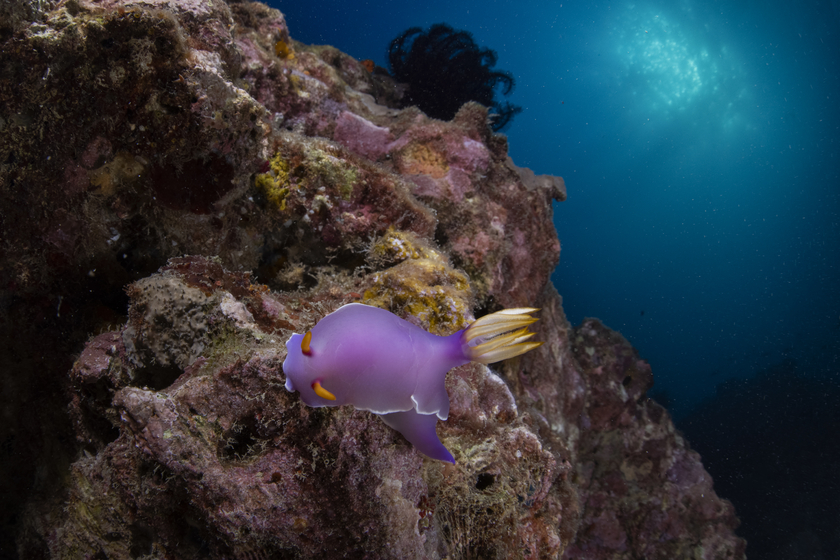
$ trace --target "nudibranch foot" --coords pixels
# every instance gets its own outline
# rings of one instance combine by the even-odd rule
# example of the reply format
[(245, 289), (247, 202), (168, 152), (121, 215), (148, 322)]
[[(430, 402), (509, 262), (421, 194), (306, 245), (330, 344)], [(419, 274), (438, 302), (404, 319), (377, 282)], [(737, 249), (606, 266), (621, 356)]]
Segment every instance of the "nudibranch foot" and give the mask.
[(455, 460), (453, 456), (440, 441), (436, 432), (437, 417), (433, 414), (426, 415), (417, 413), (414, 409), (407, 411), (379, 415), (385, 424), (398, 431), (417, 449), (430, 458), (454, 464)]
[(528, 326), (539, 320), (529, 315), (539, 310), (535, 308), (513, 308), (499, 311), (481, 318), (472, 323), (463, 333), (462, 340), (466, 344), (480, 337), (483, 342), (473, 346), (467, 346), (465, 352), (468, 358), (472, 361), (488, 364), (514, 357), (525, 353), (540, 346), (544, 342), (527, 342), (535, 333), (529, 331)]

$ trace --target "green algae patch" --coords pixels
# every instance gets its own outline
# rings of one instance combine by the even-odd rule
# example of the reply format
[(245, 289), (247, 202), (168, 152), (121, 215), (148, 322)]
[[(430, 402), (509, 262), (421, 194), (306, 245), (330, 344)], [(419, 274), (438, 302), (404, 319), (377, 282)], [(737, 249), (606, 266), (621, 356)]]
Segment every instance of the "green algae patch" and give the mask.
[(306, 148), (304, 152), (308, 171), (312, 176), (317, 177), (324, 186), (328, 185), (333, 187), (340, 198), (346, 201), (350, 200), (355, 186), (359, 179), (359, 172), (351, 163), (324, 150), (312, 146)]

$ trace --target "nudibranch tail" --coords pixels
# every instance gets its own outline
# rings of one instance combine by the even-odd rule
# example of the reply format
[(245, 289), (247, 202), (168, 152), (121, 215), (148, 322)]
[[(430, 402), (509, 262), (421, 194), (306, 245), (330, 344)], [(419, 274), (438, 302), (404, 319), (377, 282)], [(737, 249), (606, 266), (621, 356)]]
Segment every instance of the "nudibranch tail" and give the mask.
[(481, 318), (470, 325), (462, 334), (462, 341), (466, 344), (479, 337), (490, 339), (473, 346), (467, 346), (465, 352), (470, 360), (486, 364), (492, 363), (520, 355), (540, 346), (544, 342), (527, 342), (535, 333), (529, 331), (528, 326), (539, 320), (529, 315), (539, 310), (535, 308), (513, 308), (499, 311)]
[(416, 448), (430, 458), (454, 464), (455, 459), (438, 438), (436, 431), (437, 418), (434, 414), (428, 415), (419, 414), (414, 409), (409, 411), (384, 414), (380, 416), (385, 424), (398, 431)]

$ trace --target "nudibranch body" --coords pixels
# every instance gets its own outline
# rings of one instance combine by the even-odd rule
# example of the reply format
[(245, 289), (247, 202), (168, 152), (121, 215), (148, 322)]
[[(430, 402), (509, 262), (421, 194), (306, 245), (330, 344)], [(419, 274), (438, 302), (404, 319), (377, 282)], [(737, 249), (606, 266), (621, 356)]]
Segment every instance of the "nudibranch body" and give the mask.
[(300, 391), (302, 401), (312, 407), (351, 405), (381, 416), (386, 424), (399, 431), (420, 451), (431, 458), (454, 463), (454, 458), (438, 439), (435, 428), (437, 419), (446, 420), (449, 412), (449, 400), (444, 384), (446, 373), (453, 368), (474, 361), (492, 363), (524, 353), (543, 343), (527, 341), (534, 335), (527, 326), (538, 320), (528, 315), (538, 310), (531, 308), (507, 309), (481, 318), (465, 329), (448, 336), (437, 336), (383, 309), (355, 303), (343, 306), (325, 317), (304, 335), (294, 333), (287, 342), (287, 357), (283, 364), (288, 391)]

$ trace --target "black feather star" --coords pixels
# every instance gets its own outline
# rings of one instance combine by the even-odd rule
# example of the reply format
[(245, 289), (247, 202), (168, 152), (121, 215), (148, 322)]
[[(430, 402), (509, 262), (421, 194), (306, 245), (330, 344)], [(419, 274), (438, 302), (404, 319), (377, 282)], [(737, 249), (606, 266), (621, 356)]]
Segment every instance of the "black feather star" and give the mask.
[(490, 108), (493, 131), (500, 131), (508, 125), (516, 114), (522, 111), (521, 107), (495, 100), (496, 87), (501, 86), (503, 95), (508, 96), (516, 84), (510, 73), (492, 69), (497, 61), (497, 54), (491, 49), (478, 47), (470, 32), (455, 30), (447, 24), (434, 24), (425, 33), (418, 27), (407, 29), (391, 42), (388, 49), (388, 58), (391, 75), (399, 82), (408, 84), (407, 103), (415, 105), (430, 117), (450, 121), (463, 104), (473, 100)]

